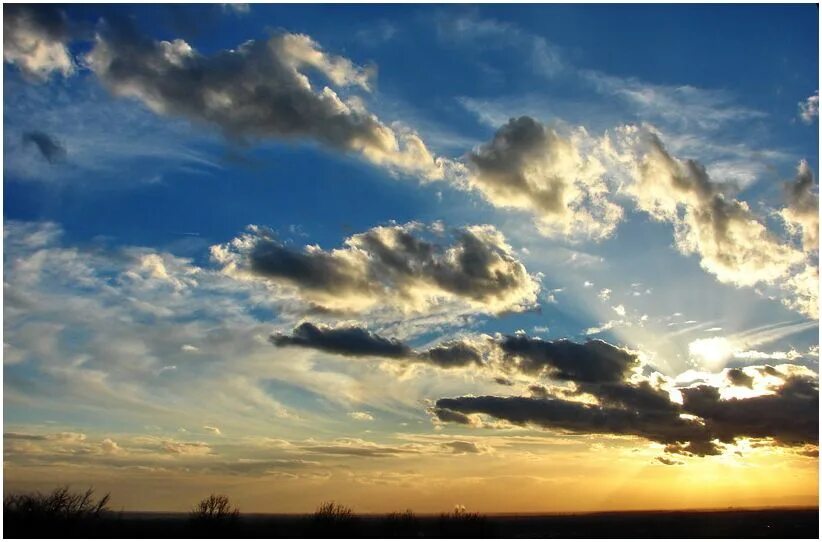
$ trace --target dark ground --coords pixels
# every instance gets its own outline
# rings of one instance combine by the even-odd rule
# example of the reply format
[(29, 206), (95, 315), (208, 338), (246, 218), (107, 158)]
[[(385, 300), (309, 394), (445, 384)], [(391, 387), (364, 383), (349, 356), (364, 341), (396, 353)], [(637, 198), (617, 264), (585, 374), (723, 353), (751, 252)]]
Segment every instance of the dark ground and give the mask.
[(184, 514), (130, 513), (112, 513), (98, 521), (81, 525), (16, 525), (6, 517), (3, 534), (5, 538), (31, 537), (182, 538), (188, 537), (263, 538), (305, 537), (332, 538), (422, 538), (426, 537), (467, 538), (499, 537), (508, 538), (819, 538), (819, 509), (768, 509), (764, 510), (695, 511), (683, 512), (630, 512), (569, 515), (473, 516), (445, 519), (439, 516), (424, 516), (389, 519), (385, 516), (356, 516), (351, 519), (326, 524), (312, 520), (311, 516), (245, 514), (232, 521), (196, 525)]

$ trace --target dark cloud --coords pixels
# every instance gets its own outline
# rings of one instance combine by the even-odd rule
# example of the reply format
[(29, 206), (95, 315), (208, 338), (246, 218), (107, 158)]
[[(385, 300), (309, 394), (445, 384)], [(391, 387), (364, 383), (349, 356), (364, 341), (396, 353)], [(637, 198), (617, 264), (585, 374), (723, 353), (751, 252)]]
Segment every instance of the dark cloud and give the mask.
[(753, 386), (753, 377), (745, 373), (742, 369), (738, 368), (731, 368), (726, 373), (726, 377), (732, 384), (736, 386), (752, 388)]
[(26, 132), (22, 136), (22, 140), (24, 144), (30, 144), (35, 146), (40, 153), (48, 162), (53, 164), (65, 160), (67, 153), (66, 149), (58, 140), (46, 133), (39, 131)]
[(704, 385), (682, 390), (684, 410), (703, 419), (706, 425), (714, 436), (724, 442), (731, 442), (738, 437), (771, 438), (785, 445), (818, 444), (819, 408), (819, 393), (817, 380), (802, 376), (791, 376), (771, 394), (741, 399), (720, 400), (719, 389)]
[(304, 322), (295, 328), (290, 335), (282, 334), (272, 335), (271, 342), (278, 347), (296, 346), (315, 349), (339, 355), (354, 357), (379, 357), (426, 363), (445, 368), (461, 367), (471, 364), (482, 364), (482, 355), (476, 347), (468, 343), (457, 340), (450, 341), (420, 352), (415, 351), (409, 346), (395, 339), (384, 338), (361, 327), (355, 326), (332, 327)]
[(466, 415), (460, 412), (437, 406), (433, 409), (433, 413), (439, 421), (457, 423), (465, 425), (472, 425), (472, 420)]
[(419, 357), (441, 367), (457, 367), (473, 364), (482, 365), (482, 354), (475, 346), (461, 341), (451, 341), (431, 348), (419, 354)]
[(679, 461), (671, 459), (666, 457), (661, 456), (656, 458), (656, 460), (665, 465), (672, 466), (677, 465), (681, 465), (684, 463), (681, 461)]
[(533, 384), (528, 386), (528, 390), (532, 396), (539, 397), (547, 397), (549, 394), (549, 390), (544, 386), (540, 384)]
[(339, 150), (357, 152), (373, 163), (434, 178), (442, 176), (441, 171), (419, 137), (409, 132), (397, 132), (366, 111), (358, 100), (345, 102), (329, 86), (317, 85), (320, 90), (315, 91), (306, 74), (321, 74), (327, 83), (340, 87), (358, 87), (369, 91), (372, 70), (354, 65), (349, 59), (327, 53), (309, 37), (301, 34), (279, 33), (264, 41), (247, 41), (235, 49), (219, 51), (209, 56), (198, 53), (183, 40), (155, 41), (124, 25), (104, 24), (99, 30), (96, 43), (86, 59), (88, 65), (114, 94), (137, 98), (158, 114), (177, 116), (216, 126), (231, 138), (311, 139)]
[[(641, 411), (600, 406), (550, 397), (505, 397), (481, 396), (439, 399), (436, 403), (436, 413), (441, 421), (457, 421), (452, 413), (467, 416), (471, 414), (483, 414), (518, 425), (536, 425), (544, 428), (580, 434), (606, 434), (639, 436), (659, 443), (671, 443), (709, 440), (709, 435), (698, 422), (680, 418), (676, 412), (666, 411)], [(439, 415), (445, 411), (452, 419), (446, 420)]]
[(291, 335), (276, 334), (271, 337), (272, 343), (279, 347), (290, 346), (309, 347), (327, 352), (356, 357), (365, 356), (373, 356), (393, 358), (409, 358), (412, 354), (412, 349), (398, 341), (381, 337), (362, 328), (354, 327), (333, 328), (324, 326), (320, 327), (306, 321), (294, 329)]
[(25, 22), (33, 27), (37, 28), (42, 34), (56, 40), (66, 40), (69, 36), (69, 25), (64, 13), (58, 6), (47, 4), (16, 4), (12, 3), (4, 6), (3, 10), (4, 30), (4, 36), (6, 29), (16, 28)]
[[(669, 393), (646, 380), (628, 381), (626, 371), (637, 361), (603, 366), (620, 369), (589, 371), (582, 367), (603, 367), (598, 363), (591, 363), (588, 351), (583, 355), (568, 358), (581, 364), (577, 370), (557, 370), (556, 363), (541, 362), (532, 367), (533, 359), (546, 360), (548, 356), (529, 355), (526, 365), (518, 364), (525, 373), (540, 373), (542, 367), (549, 366), (556, 370), (549, 376), (573, 382), (575, 389), (554, 391), (537, 382), (529, 386), (530, 397), (470, 396), (439, 399), (432, 410), (439, 421), (475, 425), (471, 415), (482, 414), (517, 425), (533, 425), (552, 430), (583, 434), (604, 434), (637, 436), (665, 445), (665, 453), (702, 456), (720, 454), (722, 449), (716, 442), (731, 444), (739, 438), (773, 439), (779, 445), (796, 446), (816, 444), (818, 440), (818, 380), (805, 376), (785, 376), (769, 367), (755, 369), (783, 377), (784, 381), (769, 394), (741, 399), (720, 399), (720, 388), (704, 385), (680, 389), (683, 404), (672, 401)], [(729, 380), (738, 385), (752, 385), (752, 379), (741, 370), (733, 369), (726, 373)], [(531, 352), (531, 341), (519, 341), (518, 352)], [(580, 401), (582, 393), (596, 398), (596, 404)], [(570, 341), (564, 341), (563, 352), (569, 352)], [(540, 354), (545, 348), (544, 343), (537, 343)]]
[(602, 406), (621, 408), (641, 412), (656, 412), (665, 414), (678, 415), (680, 408), (676, 403), (671, 402), (669, 394), (665, 391), (654, 387), (647, 381), (641, 381), (637, 383), (617, 382), (609, 382), (593, 384), (587, 383), (578, 384), (579, 391), (594, 395)]
[(584, 382), (617, 382), (622, 380), (639, 362), (635, 354), (600, 340), (594, 340), (581, 344), (566, 340), (551, 341), (529, 337), (523, 334), (504, 336), (499, 345), (505, 357), (516, 364), (517, 369), (525, 374), (536, 375), (546, 371), (551, 378)]
[(437, 243), (436, 238), (442, 235), (440, 231), (417, 224), (378, 227), (347, 238), (344, 248), (325, 252), (315, 247), (301, 251), (285, 246), (276, 239), (273, 233), (260, 228), (251, 228), (250, 233), (228, 244), (212, 248), (213, 257), (229, 271), (249, 277), (291, 284), (297, 287), (314, 306), (336, 311), (359, 311), (375, 305), (396, 307), (408, 311), (422, 310), (448, 299), (457, 299), (490, 312), (521, 310), (535, 303), (538, 285), (514, 255), (501, 234), (491, 226), (472, 226), (455, 231), (450, 247)]

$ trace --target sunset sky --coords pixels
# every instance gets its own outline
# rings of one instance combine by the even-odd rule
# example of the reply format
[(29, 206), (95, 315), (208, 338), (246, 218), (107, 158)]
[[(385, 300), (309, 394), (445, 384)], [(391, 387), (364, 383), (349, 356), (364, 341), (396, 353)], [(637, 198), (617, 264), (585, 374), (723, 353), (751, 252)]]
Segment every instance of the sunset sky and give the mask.
[(111, 492), (114, 509), (186, 511), (209, 492), (224, 492), (246, 512), (307, 512), (331, 498), (361, 512), (441, 513), (459, 505), (485, 513), (810, 505), (818, 504), (818, 6), (595, 6), (97, 5), (53, 7), (6, 4), (4, 10), (4, 197), (3, 404), (4, 491), (45, 490), (64, 484)]

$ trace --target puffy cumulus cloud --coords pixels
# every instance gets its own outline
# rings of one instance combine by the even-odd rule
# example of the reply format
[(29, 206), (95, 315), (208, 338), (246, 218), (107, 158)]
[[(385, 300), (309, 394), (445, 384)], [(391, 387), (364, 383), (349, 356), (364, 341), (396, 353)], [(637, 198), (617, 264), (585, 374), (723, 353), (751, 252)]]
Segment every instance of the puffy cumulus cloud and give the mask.
[(639, 209), (648, 213), (653, 219), (673, 223), (676, 247), (685, 255), (697, 254), (701, 267), (723, 282), (741, 286), (752, 286), (760, 284), (777, 285), (786, 292), (785, 304), (815, 318), (819, 315), (815, 307), (816, 291), (798, 277), (806, 265), (806, 255), (788, 242), (778, 238), (751, 210), (747, 204), (730, 196), (727, 185), (713, 181), (704, 166), (693, 160), (680, 160), (669, 153), (657, 134), (651, 128), (631, 126), (617, 130), (614, 141), (608, 135), (600, 146), (608, 157), (628, 171), (622, 190), (633, 197)]
[(780, 213), (786, 224), (790, 233), (802, 235), (803, 248), (807, 252), (818, 252), (819, 246), (819, 200), (817, 183), (812, 170), (806, 160), (801, 160), (797, 168), (797, 174), (794, 181), (786, 184), (787, 206)]
[(75, 64), (66, 44), (70, 37), (68, 23), (63, 13), (53, 6), (40, 5), (10, 4), (4, 7), (4, 27), (3, 48), (4, 61), (17, 66), (28, 79), (41, 82), (49, 79), (52, 74), (58, 73), (66, 77), (75, 72)]
[(535, 304), (539, 285), (513, 253), (502, 234), (492, 226), (471, 226), (457, 230), (450, 236), (452, 244), (445, 246), (437, 242), (445, 237), (440, 223), (432, 226), (411, 223), (403, 225), (380, 226), (345, 239), (343, 248), (326, 251), (314, 246), (299, 250), (284, 245), (268, 230), (253, 226), (243, 235), (226, 244), (212, 247), (212, 258), (223, 266), (224, 272), (234, 277), (296, 287), (303, 298), (324, 310), (358, 312), (376, 308), (394, 307), (406, 313), (426, 310), (445, 303), (456, 302), (477, 310), (494, 313), (523, 310)]
[(782, 285), (783, 289), (787, 290), (790, 295), (786, 298), (782, 300), (783, 304), (790, 308), (817, 320), (819, 313), (819, 302), (818, 298), (819, 288), (819, 271), (817, 265), (807, 264), (796, 273), (785, 280)]
[(807, 124), (812, 124), (814, 120), (819, 117), (819, 96), (818, 91), (816, 93), (810, 96), (805, 100), (798, 103), (799, 117), (801, 121)]
[(442, 178), (442, 165), (433, 157), (418, 134), (400, 125), (390, 127), (368, 112), (356, 96), (344, 100), (329, 85), (316, 90), (306, 73), (311, 70), (322, 74), (328, 82), (338, 87), (357, 87), (367, 92), (370, 88), (373, 70), (357, 66), (348, 59), (325, 52), (310, 37), (301, 34), (281, 33), (265, 41), (247, 41), (235, 49), (219, 51), (210, 56), (200, 54), (183, 40), (155, 41), (127, 28), (103, 25), (86, 60), (89, 67), (114, 94), (138, 99), (158, 114), (176, 116), (217, 126), (230, 137), (249, 138), (310, 139), (339, 150), (358, 153), (371, 162), (397, 171), (416, 174), (431, 179)]
[(547, 235), (561, 235), (594, 239), (601, 239), (611, 236), (623, 215), (623, 209), (610, 199), (610, 191), (604, 180), (602, 165), (592, 156), (583, 151), (583, 140), (589, 139), (583, 129), (567, 137), (559, 134), (556, 130), (524, 115), (510, 121), (497, 131), (492, 140), (474, 149), (466, 156), (467, 170), (464, 182), (471, 188), (478, 190), (494, 206), (524, 210), (534, 215), (541, 231)]
[(639, 207), (657, 219), (674, 222), (676, 244), (684, 254), (699, 254), (702, 267), (717, 276), (720, 281), (746, 286), (773, 281), (788, 274), (791, 267), (803, 261), (804, 257), (789, 245), (780, 242), (752, 213), (745, 202), (735, 200), (723, 193), (723, 187), (711, 180), (703, 166), (694, 160), (682, 161), (671, 156), (657, 137), (651, 136), (649, 140), (648, 151), (639, 166), (639, 179), (630, 189)]
[(295, 346), (315, 349), (330, 353), (351, 357), (372, 357), (396, 359), (412, 362), (426, 363), (445, 368), (466, 366), (472, 364), (482, 365), (481, 345), (466, 340), (452, 340), (422, 351), (416, 351), (406, 344), (395, 339), (385, 338), (362, 327), (350, 326), (331, 327), (322, 324), (316, 325), (309, 322), (303, 322), (293, 330), (291, 334), (274, 334), (271, 338), (272, 343), (279, 347)]

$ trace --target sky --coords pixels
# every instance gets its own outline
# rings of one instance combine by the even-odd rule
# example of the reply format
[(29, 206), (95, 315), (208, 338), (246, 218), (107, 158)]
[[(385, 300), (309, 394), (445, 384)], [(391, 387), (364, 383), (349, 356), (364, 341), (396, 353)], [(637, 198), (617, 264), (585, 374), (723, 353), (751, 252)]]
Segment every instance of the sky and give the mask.
[(816, 5), (526, 5), (5, 5), (4, 10), (3, 127), (3, 355), (4, 491), (49, 490), (58, 483), (110, 492), (115, 509), (185, 511), (210, 492), (226, 493), (244, 512), (299, 513), (332, 499), (361, 512), (441, 513), (457, 505), (483, 513), (818, 505), (818, 13)]

